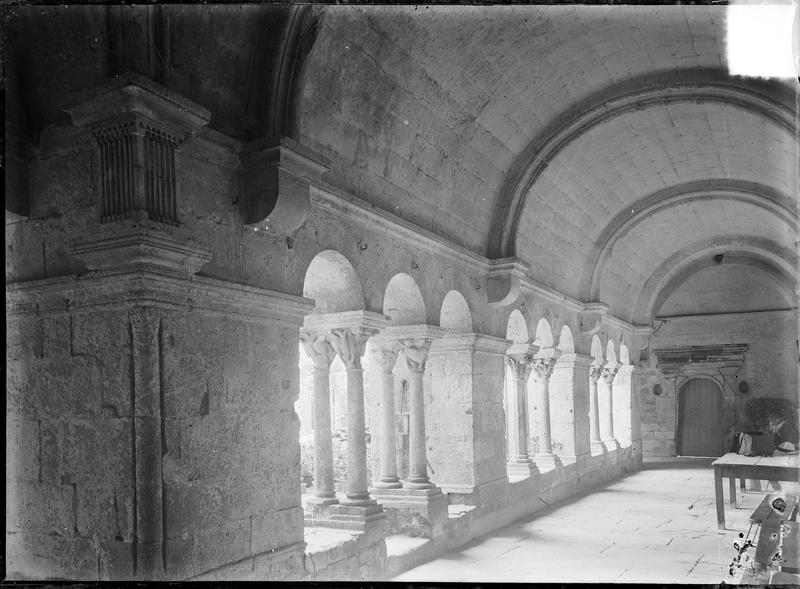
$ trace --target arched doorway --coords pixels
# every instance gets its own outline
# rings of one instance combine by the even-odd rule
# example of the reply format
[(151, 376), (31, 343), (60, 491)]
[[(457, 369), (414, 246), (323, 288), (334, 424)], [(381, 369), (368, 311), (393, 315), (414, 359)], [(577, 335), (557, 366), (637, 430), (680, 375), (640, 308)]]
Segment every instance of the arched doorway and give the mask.
[(722, 391), (716, 382), (707, 378), (692, 378), (681, 386), (679, 392), (679, 414), (677, 438), (677, 451), (679, 455), (690, 456), (707, 456), (718, 457), (724, 453), (724, 440), (722, 424)]

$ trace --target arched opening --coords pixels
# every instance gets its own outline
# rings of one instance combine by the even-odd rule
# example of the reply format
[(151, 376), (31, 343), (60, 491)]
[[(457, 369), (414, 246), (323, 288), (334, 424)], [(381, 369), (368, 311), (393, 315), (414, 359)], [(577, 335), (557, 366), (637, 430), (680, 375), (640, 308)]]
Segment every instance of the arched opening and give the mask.
[[(299, 343), (299, 355), (300, 389), (295, 409), (300, 421), (301, 473), (301, 493), (312, 493), (311, 483), (315, 470), (315, 463), (319, 458), (316, 451), (316, 428), (320, 426), (315, 410), (320, 400), (315, 400), (315, 367), (324, 373), (323, 379), (328, 389), (327, 410), (330, 418), (329, 424), (323, 429), (330, 431), (330, 443), (334, 490), (340, 492), (347, 475), (347, 375), (345, 365), (325, 341), (326, 334), (311, 332), (305, 334)], [(339, 251), (325, 250), (314, 257), (306, 272), (303, 288), (303, 296), (314, 300), (315, 305), (311, 315), (324, 315), (364, 310), (364, 299), (361, 284), (351, 263)], [(371, 354), (364, 354), (364, 390), (367, 395), (371, 389), (370, 382), (372, 372), (367, 365)], [(368, 412), (365, 416), (367, 435), (367, 452), (369, 457), (371, 451), (368, 434), (371, 417)], [(367, 460), (367, 470), (370, 477), (371, 461)]]
[(455, 290), (451, 290), (445, 295), (440, 312), (440, 326), (448, 330), (453, 333), (471, 333), (473, 330), (471, 313), (467, 302), (461, 293)]
[(418, 325), (426, 323), (426, 313), (425, 304), (420, 289), (412, 277), (403, 272), (394, 276), (389, 282), (386, 288), (383, 304), (383, 314), (389, 317), (389, 325)]
[(553, 336), (551, 327), (549, 323), (545, 318), (540, 318), (537, 324), (535, 335), (534, 343), (541, 348), (548, 348), (553, 347)]
[(572, 333), (569, 326), (565, 325), (562, 327), (559, 339), (558, 348), (562, 354), (574, 354), (574, 341)]
[(698, 456), (717, 457), (722, 455), (724, 451), (724, 438), (722, 424), (722, 391), (718, 383), (709, 378), (691, 378), (681, 385), (678, 395), (679, 413), (676, 438), (677, 454), (685, 456)]

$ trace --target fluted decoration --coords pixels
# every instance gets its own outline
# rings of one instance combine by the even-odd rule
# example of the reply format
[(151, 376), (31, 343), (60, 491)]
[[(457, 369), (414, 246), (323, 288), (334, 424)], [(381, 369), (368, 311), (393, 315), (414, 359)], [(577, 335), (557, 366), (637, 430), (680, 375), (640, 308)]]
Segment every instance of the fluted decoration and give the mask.
[(180, 142), (179, 135), (139, 117), (132, 117), (95, 127), (94, 133), (100, 149), (101, 189), (102, 193), (101, 222), (107, 222), (131, 218), (133, 211), (145, 211), (150, 220), (173, 225), (178, 225), (175, 162), (175, 152)]

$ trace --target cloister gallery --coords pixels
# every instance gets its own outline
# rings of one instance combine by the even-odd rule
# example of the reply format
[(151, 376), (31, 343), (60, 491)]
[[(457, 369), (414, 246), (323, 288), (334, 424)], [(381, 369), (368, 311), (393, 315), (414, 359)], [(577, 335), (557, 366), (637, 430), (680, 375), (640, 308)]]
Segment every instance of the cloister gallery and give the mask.
[[(752, 400), (777, 399), (796, 408), (798, 389), (798, 202), (797, 79), (742, 78), (727, 70), (725, 6), (554, 6), (92, 5), (5, 5), (7, 372), (6, 563), (8, 577), (23, 579), (382, 580), (552, 504), (641, 469), (644, 458), (722, 455), (750, 421)], [(340, 535), (324, 549), (312, 546), (319, 529)]]

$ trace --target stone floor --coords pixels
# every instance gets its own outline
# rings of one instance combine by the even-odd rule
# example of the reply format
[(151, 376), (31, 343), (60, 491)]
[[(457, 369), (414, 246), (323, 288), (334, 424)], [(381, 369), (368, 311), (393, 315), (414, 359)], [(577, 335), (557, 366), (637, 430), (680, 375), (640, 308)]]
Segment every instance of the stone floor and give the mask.
[[(407, 571), (392, 580), (398, 581), (457, 582), (582, 582), (699, 583), (736, 583), (742, 580), (742, 569), (730, 577), (729, 568), (737, 553), (733, 546), (739, 532), (748, 533), (750, 515), (767, 491), (745, 493), (737, 510), (726, 504), (726, 531), (717, 530), (715, 510), (713, 474), (709, 459), (680, 459), (644, 463), (644, 469), (596, 489), (589, 494), (560, 503), (475, 540), (432, 561)], [(797, 485), (783, 483), (784, 488), (796, 489)], [(769, 575), (760, 582), (769, 582)]]

